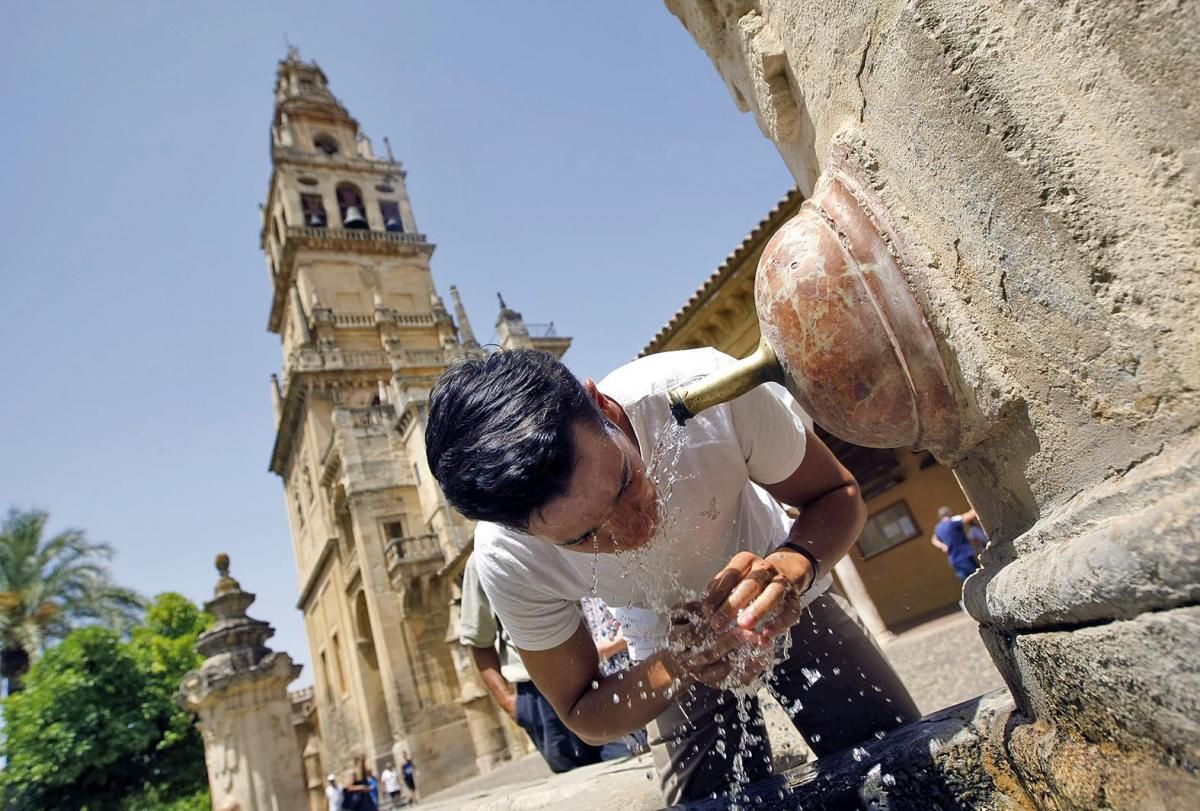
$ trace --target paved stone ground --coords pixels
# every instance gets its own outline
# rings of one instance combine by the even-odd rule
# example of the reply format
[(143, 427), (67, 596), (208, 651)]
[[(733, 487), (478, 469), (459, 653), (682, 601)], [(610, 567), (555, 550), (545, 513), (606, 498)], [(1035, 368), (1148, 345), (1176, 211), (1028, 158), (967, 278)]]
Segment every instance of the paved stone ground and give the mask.
[[(647, 756), (589, 767), (561, 775), (552, 775), (539, 755), (534, 754), (499, 769), (457, 785), (426, 799), (419, 806), (427, 811), (458, 809), (477, 811), (512, 811), (571, 807), (572, 811), (607, 808), (637, 811), (662, 807), (651, 759)], [(901, 633), (884, 644), (884, 649), (924, 715), (1004, 686), (988, 656), (973, 621), (959, 611)], [(779, 707), (769, 700), (764, 705), (778, 769), (789, 768), (807, 759), (807, 750)]]

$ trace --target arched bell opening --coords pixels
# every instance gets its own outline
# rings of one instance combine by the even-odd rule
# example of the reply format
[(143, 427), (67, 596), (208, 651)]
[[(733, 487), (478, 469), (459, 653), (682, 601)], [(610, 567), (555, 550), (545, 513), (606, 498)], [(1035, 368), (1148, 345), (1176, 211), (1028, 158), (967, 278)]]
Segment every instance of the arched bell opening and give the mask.
[(350, 183), (340, 183), (336, 189), (336, 195), (343, 228), (361, 230), (365, 230), (369, 228), (365, 215), (365, 209), (361, 192), (358, 187)]

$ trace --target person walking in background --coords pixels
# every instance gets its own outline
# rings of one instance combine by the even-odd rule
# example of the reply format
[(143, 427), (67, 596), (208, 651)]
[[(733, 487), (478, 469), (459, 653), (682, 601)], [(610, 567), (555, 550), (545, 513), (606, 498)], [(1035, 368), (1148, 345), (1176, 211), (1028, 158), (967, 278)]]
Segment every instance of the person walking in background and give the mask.
[(343, 789), (343, 811), (377, 811), (378, 806), (372, 797), (368, 780), (369, 771), (366, 765), (366, 755), (360, 754), (354, 757), (355, 766), (349, 777)]
[(327, 811), (343, 811), (343, 793), (342, 788), (338, 785), (335, 773), (330, 773), (327, 777), (327, 782), (325, 788), (325, 794), (327, 801)]
[(977, 516), (973, 509), (956, 516), (949, 507), (944, 506), (939, 509), (939, 521), (931, 538), (931, 543), (946, 553), (951, 566), (962, 582), (978, 569), (978, 562), (973, 548), (967, 534), (969, 525), (977, 524)]
[[(584, 742), (562, 722), (549, 702), (532, 682), (516, 650), (499, 624), (479, 581), (473, 554), (465, 565), (460, 612), (460, 643), (469, 649), (485, 686), (504, 712), (527, 733), (553, 772), (560, 773), (582, 766), (630, 755), (629, 747), (619, 741), (597, 746)], [(613, 655), (625, 651), (624, 641), (605, 640), (605, 651)]]
[(967, 538), (976, 556), (977, 560), (987, 545), (988, 541), (987, 535), (977, 520), (967, 526)]
[(380, 779), (383, 785), (384, 790), (388, 795), (393, 804), (397, 802), (401, 794), (401, 784), (398, 776), (391, 764), (388, 764), (380, 775)]
[(376, 808), (379, 808), (379, 782), (371, 770), (367, 768), (366, 773), (366, 779), (368, 787), (368, 792)]
[(410, 802), (416, 803), (418, 798), (415, 786), (415, 771), (413, 762), (408, 752), (404, 752), (402, 765), (401, 769), (403, 781), (408, 791)]

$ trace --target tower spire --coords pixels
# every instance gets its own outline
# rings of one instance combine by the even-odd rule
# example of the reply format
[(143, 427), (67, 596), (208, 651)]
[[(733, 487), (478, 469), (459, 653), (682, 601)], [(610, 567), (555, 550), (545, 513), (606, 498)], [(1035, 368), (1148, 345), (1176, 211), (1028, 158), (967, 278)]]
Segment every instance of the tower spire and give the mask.
[(470, 349), (474, 349), (479, 347), (464, 306), (462, 302), (456, 286), (450, 285), (450, 292), (455, 311), (455, 315), (458, 323), (460, 335), (463, 345)]

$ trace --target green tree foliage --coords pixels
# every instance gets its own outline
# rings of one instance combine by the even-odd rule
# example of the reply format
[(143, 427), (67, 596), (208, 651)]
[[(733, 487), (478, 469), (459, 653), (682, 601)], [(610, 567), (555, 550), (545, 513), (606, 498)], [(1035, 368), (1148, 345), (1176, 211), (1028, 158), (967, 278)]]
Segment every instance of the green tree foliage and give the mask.
[(13, 509), (0, 525), (0, 675), (7, 679), (10, 693), (18, 691), (29, 668), (51, 643), (61, 639), (80, 624), (99, 623), (124, 632), (140, 617), (143, 601), (136, 593), (113, 584), (107, 564), (113, 554), (110, 545), (88, 541), (81, 530), (68, 529), (48, 539), (43, 537), (48, 514), (42, 511), (20, 511)]
[(173, 698), (185, 673), (199, 665), (200, 658), (193, 648), (197, 636), (212, 619), (179, 594), (164, 593), (146, 611), (145, 622), (134, 628), (128, 643), (107, 628), (89, 627), (73, 631), (30, 670), (25, 689), (4, 702), (7, 766), (2, 777), (5, 808), (17, 811), (52, 808), (97, 811), (139, 811), (164, 808), (185, 809), (202, 806), (208, 797), (202, 743), (189, 718)]

